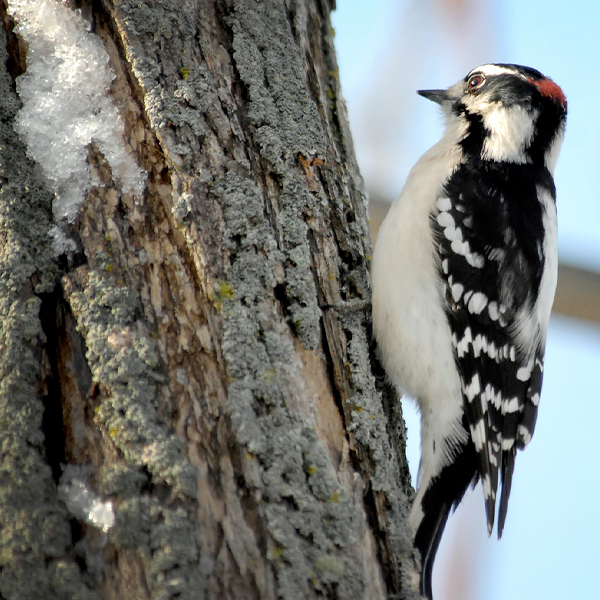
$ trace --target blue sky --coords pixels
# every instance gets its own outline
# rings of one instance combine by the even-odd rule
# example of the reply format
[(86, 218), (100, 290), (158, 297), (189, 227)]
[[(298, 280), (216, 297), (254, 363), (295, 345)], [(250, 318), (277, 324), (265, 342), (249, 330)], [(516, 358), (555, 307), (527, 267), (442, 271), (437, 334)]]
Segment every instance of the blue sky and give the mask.
[[(561, 260), (600, 271), (600, 70), (599, 1), (515, 0), (465, 3), (479, 6), (477, 14), (454, 26), (461, 41), (454, 49), (451, 35), (430, 13), (436, 0), (340, 0), (333, 16), (343, 92), (347, 102), (359, 161), (369, 187), (393, 199), (399, 192), (410, 166), (441, 136), (442, 122), (436, 107), (413, 93), (417, 89), (449, 87), (474, 67), (485, 62), (510, 62), (532, 66), (555, 80), (565, 90), (569, 105), (567, 134), (556, 172), (559, 220), (559, 249)], [(600, 516), (598, 505), (600, 466), (596, 439), (600, 413), (597, 375), (600, 371), (600, 326), (553, 316), (548, 337), (544, 386), (535, 436), (530, 446), (518, 455), (506, 527), (502, 541), (487, 540), (481, 491), (476, 489), (452, 519), (442, 543), (434, 577), (435, 600), (451, 599), (440, 581), (462, 543), (474, 569), (475, 598), (506, 600), (584, 598), (597, 596), (595, 568), (600, 551)], [(418, 420), (413, 408), (405, 406), (409, 438), (408, 455), (413, 473), (419, 464)], [(377, 131), (377, 114), (385, 114), (390, 124)], [(379, 155), (374, 140), (384, 144)], [(407, 118), (395, 120), (394, 111)]]

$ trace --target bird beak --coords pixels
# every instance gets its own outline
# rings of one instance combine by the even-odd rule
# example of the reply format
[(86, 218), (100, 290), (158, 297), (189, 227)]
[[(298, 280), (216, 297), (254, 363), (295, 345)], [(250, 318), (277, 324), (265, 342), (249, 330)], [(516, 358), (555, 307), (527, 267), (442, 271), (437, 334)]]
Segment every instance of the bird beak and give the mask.
[(416, 93), (436, 103), (441, 105), (448, 101), (449, 97), (448, 90), (420, 90)]

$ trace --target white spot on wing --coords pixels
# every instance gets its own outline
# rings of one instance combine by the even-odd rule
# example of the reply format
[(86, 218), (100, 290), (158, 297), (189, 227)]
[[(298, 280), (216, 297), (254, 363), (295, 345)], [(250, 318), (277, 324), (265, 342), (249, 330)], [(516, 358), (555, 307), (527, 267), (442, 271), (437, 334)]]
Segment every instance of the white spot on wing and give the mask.
[(513, 397), (513, 398), (503, 403), (503, 412), (506, 413), (513, 413), (518, 411), (520, 407), (519, 401), (517, 397)]
[(453, 226), (449, 226), (444, 229), (444, 235), (449, 241), (453, 241), (455, 237), (455, 229)]
[(442, 211), (438, 214), (437, 219), (438, 224), (443, 227), (454, 227), (455, 223), (453, 217), (447, 212)]
[(452, 285), (451, 292), (452, 290), (452, 296), (454, 301), (457, 302), (459, 301), (462, 294), (464, 290), (464, 286), (460, 284), (456, 284)]
[(485, 429), (483, 420), (479, 420), (476, 425), (471, 427), (471, 433), (474, 445), (477, 452), (479, 452), (483, 449), (485, 441)]
[(491, 384), (487, 384), (485, 390), (485, 394), (487, 401), (493, 405), (496, 409), (500, 409), (501, 407), (502, 400), (500, 392), (496, 392), (495, 388)]
[[(451, 250), (456, 254), (464, 257), (470, 265), (476, 268), (484, 267), (485, 261), (484, 257), (480, 254), (472, 251), (469, 242), (463, 239), (463, 232), (461, 228), (457, 226), (452, 216), (448, 212), (442, 211), (437, 215), (436, 219), (439, 225), (444, 228), (444, 235), (451, 243)], [(441, 200), (448, 200), (446, 199), (441, 199), (437, 201), (439, 206)], [(444, 273), (448, 272), (445, 268)]]
[(523, 382), (527, 381), (530, 379), (533, 367), (534, 360), (533, 356), (527, 365), (519, 368), (516, 375), (517, 379)]
[(483, 256), (475, 252), (471, 252), (469, 248), (465, 255), (466, 261), (472, 266), (476, 268), (482, 268), (485, 264), (485, 260)]
[(455, 234), (455, 238), (452, 242), (451, 247), (452, 251), (456, 254), (464, 256), (465, 252), (465, 246), (468, 250), (468, 243), (462, 241), (462, 233), (460, 229), (456, 230), (460, 235), (459, 236)]
[(473, 377), (470, 384), (465, 387), (465, 392), (467, 399), (471, 402), (479, 394), (481, 390), (479, 374), (477, 372)]
[(482, 350), (486, 353), (487, 347), (487, 339), (479, 333), (473, 341), (473, 355), (477, 358), (479, 357)]
[(461, 247), (462, 249), (463, 239), (463, 235), (462, 230), (460, 227), (456, 227), (454, 230), (453, 244), (452, 245), (454, 249), (455, 244)]
[(468, 310), (473, 314), (480, 314), (483, 310), (487, 304), (488, 299), (482, 292), (477, 292), (473, 294), (468, 303)]
[(463, 356), (467, 353), (469, 345), (472, 341), (472, 335), (471, 328), (467, 327), (464, 335), (462, 339), (458, 342), (456, 347), (457, 349), (457, 354), (460, 359)]
[(483, 488), (484, 494), (486, 498), (490, 498), (492, 495), (491, 482), (490, 477), (488, 473), (486, 473), (483, 478)]
[(440, 197), (437, 201), (437, 206), (440, 211), (449, 211), (452, 207), (451, 200), (447, 197)]
[(502, 440), (502, 449), (505, 450), (509, 450), (513, 447), (514, 443), (514, 439), (510, 438), (506, 438)]
[(524, 426), (523, 425), (519, 425), (518, 432), (523, 442), (524, 446), (526, 446), (530, 443), (531, 439), (531, 434), (528, 429)]

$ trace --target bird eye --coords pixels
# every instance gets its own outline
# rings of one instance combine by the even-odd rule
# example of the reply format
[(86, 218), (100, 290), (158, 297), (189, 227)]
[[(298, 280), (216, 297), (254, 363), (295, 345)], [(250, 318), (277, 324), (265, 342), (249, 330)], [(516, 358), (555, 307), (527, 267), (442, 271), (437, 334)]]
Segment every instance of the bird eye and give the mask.
[(473, 90), (477, 88), (482, 85), (484, 81), (484, 77), (481, 75), (474, 75), (469, 79), (468, 84), (468, 86), (469, 90)]

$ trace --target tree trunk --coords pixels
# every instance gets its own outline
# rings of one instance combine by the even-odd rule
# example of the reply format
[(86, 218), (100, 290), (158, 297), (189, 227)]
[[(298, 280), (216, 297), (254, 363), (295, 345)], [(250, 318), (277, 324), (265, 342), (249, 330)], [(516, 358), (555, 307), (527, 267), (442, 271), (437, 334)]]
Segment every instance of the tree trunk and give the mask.
[(36, 144), (24, 141), (18, 91), (34, 59), (18, 8), (4, 7), (1, 49), (6, 70), (0, 73), (1, 252), (0, 257), (0, 434), (2, 453), (0, 497), (0, 594), (2, 598), (209, 598), (213, 599), (414, 598), (418, 578), (407, 520), (411, 492), (399, 403), (375, 378), (369, 331), (369, 237), (365, 196), (354, 153), (339, 84), (328, 0), (87, 0), (72, 3), (89, 23), (108, 56), (114, 76), (109, 95), (121, 114), (127, 151), (146, 175), (142, 194), (127, 189), (101, 145), (93, 140), (84, 147), (93, 179), (75, 216), (59, 215), (50, 175), (33, 162)]

